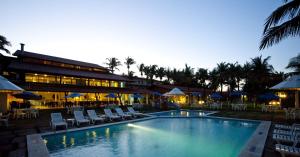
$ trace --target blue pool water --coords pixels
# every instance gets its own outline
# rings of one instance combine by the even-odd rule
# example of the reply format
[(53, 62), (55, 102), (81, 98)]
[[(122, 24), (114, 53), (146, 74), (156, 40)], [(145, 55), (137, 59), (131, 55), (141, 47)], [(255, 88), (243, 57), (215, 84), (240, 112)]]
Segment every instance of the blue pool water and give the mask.
[(202, 111), (198, 110), (200, 111), (194, 110), (173, 110), (175, 111), (170, 111), (162, 112), (154, 113), (151, 115), (161, 116), (165, 116), (178, 117), (176, 116), (181, 117), (200, 117), (205, 116), (212, 113), (213, 112), (207, 111)]
[(233, 157), (237, 156), (258, 125), (258, 122), (248, 122), (242, 121), (207, 118), (157, 118), (149, 120), (126, 124), (113, 125), (108, 127), (104, 127), (86, 130), (43, 136), (43, 137), (51, 156), (56, 157), (129, 157), (216, 157)]

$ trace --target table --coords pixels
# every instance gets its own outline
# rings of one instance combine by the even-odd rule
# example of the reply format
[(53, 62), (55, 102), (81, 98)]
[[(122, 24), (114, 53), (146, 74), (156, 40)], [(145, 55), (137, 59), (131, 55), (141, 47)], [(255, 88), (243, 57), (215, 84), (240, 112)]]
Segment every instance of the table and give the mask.
[(67, 123), (71, 123), (72, 128), (73, 127), (75, 123), (75, 119), (71, 118), (67, 119), (66, 120)]

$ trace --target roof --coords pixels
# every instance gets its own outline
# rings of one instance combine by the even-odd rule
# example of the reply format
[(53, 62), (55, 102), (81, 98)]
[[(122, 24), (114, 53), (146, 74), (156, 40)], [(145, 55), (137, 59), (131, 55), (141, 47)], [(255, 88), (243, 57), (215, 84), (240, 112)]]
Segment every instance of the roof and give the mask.
[(103, 73), (88, 71), (81, 71), (70, 69), (63, 68), (50, 66), (34, 64), (17, 62), (18, 61), (13, 61), (15, 62), (10, 63), (8, 67), (10, 69), (15, 70), (19, 70), (28, 72), (39, 73), (53, 74), (60, 75), (68, 76), (81, 77), (99, 79), (111, 80), (122, 81), (127, 81), (127, 79), (119, 75), (111, 74), (107, 73)]
[(17, 50), (14, 54), (15, 56), (22, 57), (27, 57), (39, 59), (43, 60), (59, 62), (69, 64), (75, 65), (88, 67), (95, 68), (108, 69), (106, 68), (96, 64), (84, 62), (74, 60), (63, 58), (57, 57), (41, 54), (25, 51)]
[(181, 90), (186, 93), (201, 92), (206, 92), (210, 90), (202, 88), (188, 87), (180, 86), (170, 85), (166, 85), (160, 84), (162, 85), (156, 85), (154, 86), (160, 90), (158, 91), (167, 92), (171, 90), (174, 88), (179, 88)]

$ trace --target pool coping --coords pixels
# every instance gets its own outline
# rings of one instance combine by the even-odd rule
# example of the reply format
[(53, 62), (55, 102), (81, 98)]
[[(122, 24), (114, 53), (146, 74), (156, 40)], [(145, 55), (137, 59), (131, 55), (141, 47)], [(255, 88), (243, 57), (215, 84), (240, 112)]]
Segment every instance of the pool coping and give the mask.
[(255, 131), (244, 146), (240, 153), (238, 157), (260, 157), (262, 156), (265, 145), (270, 127), (271, 126), (271, 122), (269, 121), (261, 121), (261, 122)]
[[(71, 132), (85, 130), (96, 128), (104, 127), (121, 124), (133, 122), (143, 121), (152, 119), (161, 118), (206, 118), (234, 120), (254, 122), (260, 122), (259, 126), (256, 129), (252, 135), (242, 149), (238, 156), (239, 157), (261, 157), (264, 149), (269, 129), (271, 125), (271, 121), (265, 121), (248, 119), (244, 119), (224, 117), (211, 116), (211, 114), (213, 114), (217, 112), (211, 113), (210, 115), (200, 116), (181, 117), (177, 116), (157, 116), (152, 114), (159, 113), (161, 113), (175, 111), (177, 110), (168, 110), (170, 111), (165, 111), (149, 113), (150, 114), (143, 114), (148, 117), (136, 119), (117, 122), (104, 124), (95, 125), (86, 127), (69, 129), (67, 130), (53, 131), (37, 134), (28, 135), (26, 136), (27, 140), (27, 143), (28, 157), (38, 157), (43, 156), (47, 157), (50, 156), (47, 147), (42, 138), (42, 136)], [(203, 110), (198, 110), (201, 111)]]

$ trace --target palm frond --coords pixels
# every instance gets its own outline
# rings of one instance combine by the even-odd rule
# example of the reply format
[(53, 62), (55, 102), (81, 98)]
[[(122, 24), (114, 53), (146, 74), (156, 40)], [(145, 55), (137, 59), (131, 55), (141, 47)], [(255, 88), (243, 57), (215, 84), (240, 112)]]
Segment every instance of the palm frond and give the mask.
[(300, 7), (300, 1), (298, 0), (293, 0), (278, 8), (268, 17), (266, 22), (265, 24), (264, 33), (266, 33), (267, 32), (269, 28), (276, 25), (284, 19), (288, 17), (291, 19), (298, 15), (299, 15)]
[(265, 48), (273, 45), (278, 43), (282, 40), (286, 38), (292, 36), (290, 37), (300, 36), (300, 14), (292, 19), (278, 26), (274, 26), (274, 27), (268, 29), (263, 38), (260, 44), (259, 49), (261, 50)]

